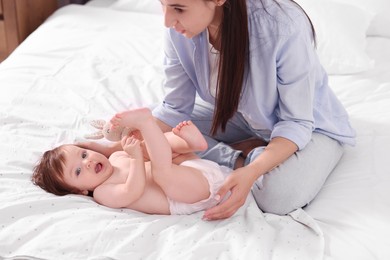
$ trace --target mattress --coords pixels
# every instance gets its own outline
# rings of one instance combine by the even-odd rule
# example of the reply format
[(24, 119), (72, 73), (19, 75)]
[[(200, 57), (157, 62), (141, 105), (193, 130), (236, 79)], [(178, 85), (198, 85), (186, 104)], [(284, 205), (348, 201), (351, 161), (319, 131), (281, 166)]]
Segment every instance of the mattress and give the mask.
[(388, 221), (390, 214), (390, 178), (387, 160), (390, 143), (390, 39), (383, 37), (368, 37), (366, 52), (372, 62), (369, 69), (355, 74), (329, 76), (331, 85), (351, 116), (351, 122), (357, 132), (357, 146), (346, 148), (346, 153), (314, 201), (306, 207), (284, 216), (264, 213), (259, 210), (251, 194), (244, 205), (232, 218), (218, 221), (202, 221), (202, 212), (183, 216), (149, 215), (127, 209), (112, 209), (97, 204), (92, 198), (79, 195), (56, 196), (45, 192), (31, 183), (32, 170), (43, 152), (61, 144), (84, 140), (85, 135), (95, 131), (88, 122), (97, 119), (108, 119), (118, 111), (143, 106), (154, 107), (164, 96), (162, 67), (163, 17), (159, 13), (125, 10), (111, 3), (104, 8), (101, 4), (69, 5), (60, 9), (22, 43), (11, 56), (0, 65), (0, 258), (7, 259), (307, 259), (390, 259), (389, 243), (390, 225)]

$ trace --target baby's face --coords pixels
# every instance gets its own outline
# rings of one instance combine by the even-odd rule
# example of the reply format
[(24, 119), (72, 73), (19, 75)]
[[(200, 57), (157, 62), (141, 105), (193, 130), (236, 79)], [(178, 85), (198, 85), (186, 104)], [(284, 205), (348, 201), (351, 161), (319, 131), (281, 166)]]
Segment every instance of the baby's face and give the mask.
[(111, 164), (107, 158), (102, 154), (95, 152), (91, 150), (85, 149), (72, 145), (67, 145), (63, 147), (64, 151), (65, 158), (64, 175), (64, 181), (68, 184), (82, 191), (93, 191), (96, 187), (100, 185), (104, 182), (111, 176), (113, 172), (113, 168)]

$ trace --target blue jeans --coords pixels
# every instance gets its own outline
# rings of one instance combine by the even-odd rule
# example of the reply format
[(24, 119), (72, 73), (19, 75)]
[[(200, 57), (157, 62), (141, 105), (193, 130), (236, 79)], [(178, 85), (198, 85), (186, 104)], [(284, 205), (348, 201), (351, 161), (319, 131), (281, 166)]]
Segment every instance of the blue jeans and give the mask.
[[(229, 121), (224, 132), (219, 131), (215, 136), (211, 137), (210, 132), (213, 116), (213, 107), (206, 103), (196, 103), (191, 119), (200, 130), (205, 137), (209, 148), (207, 151), (197, 154), (203, 158), (211, 160), (233, 169), (237, 158), (241, 153), (241, 151), (233, 150), (228, 144), (244, 140), (253, 137), (261, 138), (267, 140), (267, 133), (253, 129), (247, 122), (240, 113), (236, 113)], [(268, 139), (270, 134), (268, 133)]]
[[(313, 200), (322, 187), (326, 179), (340, 160), (344, 150), (343, 146), (337, 141), (329, 137), (319, 133), (314, 132), (311, 140), (305, 148), (295, 153), (280, 165), (264, 175), (263, 178), (255, 182), (252, 188), (252, 193), (260, 209), (264, 212), (272, 213), (280, 215), (284, 215), (294, 210), (305, 206)], [(234, 117), (228, 122), (225, 133), (219, 132), (212, 138), (209, 133), (211, 126), (213, 114), (213, 107), (207, 104), (201, 103), (195, 105), (194, 111), (191, 119), (204, 135), (208, 143), (208, 150), (199, 154), (202, 158), (211, 160), (228, 167), (233, 168), (237, 158), (241, 152), (233, 149), (227, 144), (232, 143), (254, 137), (262, 138), (268, 141), (270, 132), (253, 129), (247, 122), (240, 113), (236, 113)], [(265, 147), (257, 147), (248, 154), (245, 164), (249, 164), (262, 153)]]

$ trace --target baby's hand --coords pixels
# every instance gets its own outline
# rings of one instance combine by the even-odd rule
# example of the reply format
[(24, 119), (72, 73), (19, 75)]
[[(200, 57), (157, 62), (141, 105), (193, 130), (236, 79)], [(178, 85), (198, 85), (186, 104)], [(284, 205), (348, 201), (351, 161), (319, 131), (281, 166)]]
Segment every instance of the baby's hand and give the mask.
[(121, 143), (123, 149), (131, 158), (138, 159), (143, 159), (143, 154), (140, 143), (140, 140), (139, 140), (133, 136), (126, 136), (122, 138)]

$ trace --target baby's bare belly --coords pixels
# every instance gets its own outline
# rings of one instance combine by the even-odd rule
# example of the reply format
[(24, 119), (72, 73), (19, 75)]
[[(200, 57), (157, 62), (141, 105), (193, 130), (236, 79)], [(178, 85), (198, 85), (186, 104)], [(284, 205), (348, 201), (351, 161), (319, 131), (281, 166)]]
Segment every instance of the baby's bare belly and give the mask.
[(127, 208), (142, 212), (149, 214), (161, 214), (168, 215), (170, 214), (169, 205), (166, 195), (163, 191), (153, 180), (150, 169), (150, 164), (146, 164), (146, 183), (144, 192), (140, 198), (136, 201), (128, 206)]

